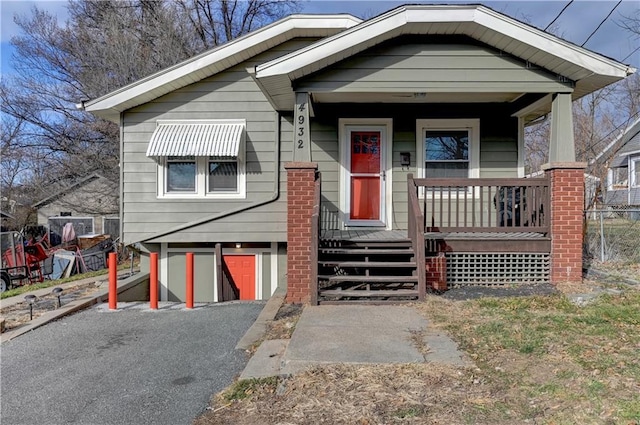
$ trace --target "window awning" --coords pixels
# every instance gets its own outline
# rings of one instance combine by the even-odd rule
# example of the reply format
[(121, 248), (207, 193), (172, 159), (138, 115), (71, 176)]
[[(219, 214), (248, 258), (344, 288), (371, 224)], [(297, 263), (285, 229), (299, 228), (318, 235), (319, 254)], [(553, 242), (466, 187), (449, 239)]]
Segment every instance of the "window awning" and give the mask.
[(244, 120), (229, 122), (185, 121), (159, 121), (149, 143), (146, 155), (150, 157), (179, 156), (204, 156), (237, 157), (245, 126)]

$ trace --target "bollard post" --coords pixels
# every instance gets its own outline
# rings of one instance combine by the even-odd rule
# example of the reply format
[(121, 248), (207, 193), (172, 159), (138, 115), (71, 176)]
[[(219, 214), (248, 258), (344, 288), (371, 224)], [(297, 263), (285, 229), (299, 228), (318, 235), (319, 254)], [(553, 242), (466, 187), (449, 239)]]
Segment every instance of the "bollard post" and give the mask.
[(154, 252), (155, 253), (150, 253), (150, 310), (158, 310), (158, 254)]
[(109, 306), (109, 310), (117, 310), (117, 254), (112, 252), (113, 253), (109, 253), (109, 293), (108, 298)]
[(194, 305), (194, 254), (189, 251), (186, 255), (186, 309), (193, 309)]

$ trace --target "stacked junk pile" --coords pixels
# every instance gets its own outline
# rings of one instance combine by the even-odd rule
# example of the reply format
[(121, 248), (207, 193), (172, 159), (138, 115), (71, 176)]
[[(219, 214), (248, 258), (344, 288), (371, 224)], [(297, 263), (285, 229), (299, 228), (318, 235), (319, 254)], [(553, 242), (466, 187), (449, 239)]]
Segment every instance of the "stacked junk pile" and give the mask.
[(20, 232), (0, 232), (0, 240), (2, 259), (0, 290), (2, 292), (13, 287), (41, 282), (47, 279), (54, 280), (68, 277), (75, 274), (79, 274), (103, 269), (107, 267), (108, 253), (115, 251), (115, 244), (110, 235), (101, 234), (77, 235), (72, 223), (66, 223), (62, 230), (62, 235), (47, 231), (41, 227)]

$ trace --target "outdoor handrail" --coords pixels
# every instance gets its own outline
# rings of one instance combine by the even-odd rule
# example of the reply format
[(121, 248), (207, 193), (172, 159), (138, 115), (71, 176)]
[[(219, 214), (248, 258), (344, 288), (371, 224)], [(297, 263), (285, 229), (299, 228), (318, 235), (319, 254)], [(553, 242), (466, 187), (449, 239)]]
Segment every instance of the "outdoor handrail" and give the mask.
[(413, 178), (413, 174), (408, 174), (407, 178), (408, 186), (408, 236), (411, 242), (415, 257), (416, 265), (416, 269), (418, 280), (418, 300), (424, 300), (426, 296), (426, 280), (425, 247), (424, 232), (425, 234), (424, 216), (420, 208), (418, 198), (418, 188)]
[(316, 172), (314, 184), (314, 200), (311, 218), (311, 247), (310, 298), (310, 305), (318, 305), (318, 252), (320, 240), (321, 212), (321, 172)]
[[(423, 200), (422, 211), (425, 229), (429, 232), (532, 232), (549, 233), (550, 191), (549, 177), (538, 177), (536, 178), (446, 178), (412, 179)], [(409, 193), (416, 192), (416, 189), (410, 189)]]

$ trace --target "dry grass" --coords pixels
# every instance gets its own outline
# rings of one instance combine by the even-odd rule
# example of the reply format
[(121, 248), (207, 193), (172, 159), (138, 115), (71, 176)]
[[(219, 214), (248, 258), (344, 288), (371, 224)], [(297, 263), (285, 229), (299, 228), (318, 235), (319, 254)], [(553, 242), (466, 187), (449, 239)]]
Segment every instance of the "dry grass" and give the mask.
[(436, 327), (449, 333), (478, 367), (463, 368), (433, 364), (371, 365), (325, 365), (285, 380), (247, 381), (237, 383), (212, 401), (212, 409), (196, 421), (196, 425), (237, 424), (516, 424), (640, 424), (640, 291), (630, 288), (620, 295), (600, 295), (596, 301), (584, 307), (573, 306), (562, 293), (585, 292), (598, 289), (594, 281), (581, 286), (561, 285), (559, 294), (516, 298), (487, 298), (470, 301), (453, 301), (434, 296), (415, 306)]
[(214, 406), (227, 406), (217, 411), (211, 411), (196, 421), (196, 425), (240, 424), (400, 424), (404, 423), (455, 424), (475, 423), (508, 424), (513, 413), (504, 411), (501, 401), (509, 395), (490, 384), (474, 370), (427, 364), (405, 364), (401, 365), (370, 365), (366, 366), (336, 365), (318, 367), (284, 381), (262, 384), (257, 382), (249, 398), (229, 404), (223, 393), (214, 402)]

